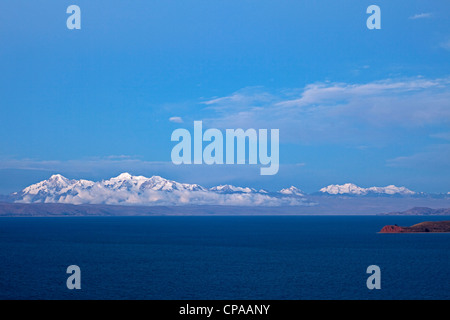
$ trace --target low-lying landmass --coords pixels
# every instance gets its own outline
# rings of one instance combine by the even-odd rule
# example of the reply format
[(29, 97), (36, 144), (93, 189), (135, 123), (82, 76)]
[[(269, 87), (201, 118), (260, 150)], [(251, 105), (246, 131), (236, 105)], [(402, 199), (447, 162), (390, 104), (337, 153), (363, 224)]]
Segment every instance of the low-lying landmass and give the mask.
[(450, 208), (439, 208), (435, 209), (427, 207), (415, 207), (413, 208), (405, 211), (401, 211), (385, 213), (384, 215), (423, 215), (427, 216), (446, 215), (450, 215)]
[[(185, 215), (209, 216), (216, 215), (310, 215), (374, 215), (394, 209), (401, 210), (409, 205), (413, 199), (392, 199), (360, 198), (327, 198), (315, 198), (317, 204), (313, 206), (243, 206), (217, 205), (200, 205), (156, 206), (109, 205), (101, 204), (82, 204), (78, 205), (59, 203), (22, 203), (0, 202), (0, 217), (45, 217), (68, 216), (163, 216), (170, 215), (174, 216)], [(449, 215), (449, 209), (429, 209), (436, 210), (433, 215)], [(406, 210), (400, 215), (418, 215), (418, 212), (430, 212), (428, 211)], [(435, 199), (428, 204), (442, 205), (443, 200)], [(420, 203), (425, 199), (414, 199)]]
[(409, 227), (403, 227), (395, 225), (389, 225), (385, 226), (381, 229), (380, 233), (435, 233), (450, 232), (450, 221), (429, 221), (425, 222), (422, 222)]

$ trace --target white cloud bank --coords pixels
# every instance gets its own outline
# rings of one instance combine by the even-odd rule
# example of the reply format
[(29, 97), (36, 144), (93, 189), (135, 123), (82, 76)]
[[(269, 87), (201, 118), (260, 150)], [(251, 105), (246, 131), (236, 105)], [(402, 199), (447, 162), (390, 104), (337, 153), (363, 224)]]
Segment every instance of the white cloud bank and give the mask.
[(368, 141), (382, 135), (391, 135), (390, 130), (411, 129), (450, 123), (450, 78), (427, 79), (422, 77), (400, 79), (388, 79), (360, 84), (321, 82), (307, 85), (303, 88), (275, 93), (264, 92), (261, 88), (248, 88), (237, 91), (229, 96), (218, 98), (204, 102), (208, 109), (213, 109), (217, 115), (207, 120), (208, 125), (223, 128), (231, 127), (254, 128), (283, 128), (283, 135), (279, 138), (299, 142), (324, 141), (332, 142), (341, 141)]

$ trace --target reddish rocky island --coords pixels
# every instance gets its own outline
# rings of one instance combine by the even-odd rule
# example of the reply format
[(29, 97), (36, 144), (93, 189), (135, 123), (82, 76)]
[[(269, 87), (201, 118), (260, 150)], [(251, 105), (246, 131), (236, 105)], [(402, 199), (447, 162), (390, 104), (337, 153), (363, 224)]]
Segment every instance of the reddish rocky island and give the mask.
[(450, 221), (431, 221), (425, 222), (419, 223), (409, 227), (403, 227), (395, 225), (389, 225), (385, 226), (381, 229), (380, 233), (431, 233), (446, 232), (450, 232)]

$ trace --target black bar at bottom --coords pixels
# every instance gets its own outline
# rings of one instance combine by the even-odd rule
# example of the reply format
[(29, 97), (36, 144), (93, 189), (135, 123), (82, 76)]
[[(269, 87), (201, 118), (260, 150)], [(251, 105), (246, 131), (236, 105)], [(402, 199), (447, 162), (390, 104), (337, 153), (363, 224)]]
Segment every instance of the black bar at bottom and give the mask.
[[(23, 313), (29, 315), (30, 310), (35, 314), (41, 314), (46, 316), (61, 315), (61, 310), (64, 310), (64, 315), (68, 314), (82, 318), (99, 314), (103, 320), (108, 313), (119, 319), (123, 318), (130, 319), (134, 318), (153, 319), (282, 319), (306, 319), (343, 316), (353, 318), (379, 317), (384, 318), (388, 312), (390, 317), (398, 315), (404, 318), (410, 314), (412, 316), (417, 308), (430, 308), (429, 304), (433, 304), (433, 313), (438, 315), (440, 311), (446, 311), (448, 307), (448, 301), (365, 301), (307, 300), (303, 301), (293, 300), (282, 301), (278, 300), (185, 300), (113, 301), (1, 301), (2, 312), (7, 312), (9, 308), (17, 317)], [(61, 307), (56, 308), (52, 302), (58, 302)], [(22, 303), (29, 304), (29, 307), (19, 305)]]

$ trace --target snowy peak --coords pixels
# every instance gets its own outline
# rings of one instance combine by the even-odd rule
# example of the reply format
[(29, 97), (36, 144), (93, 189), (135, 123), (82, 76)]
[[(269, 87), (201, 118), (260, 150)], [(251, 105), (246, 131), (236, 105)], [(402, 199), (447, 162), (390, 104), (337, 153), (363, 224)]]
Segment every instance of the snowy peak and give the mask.
[(54, 192), (58, 192), (67, 188), (76, 181), (70, 180), (59, 174), (55, 174), (48, 179), (32, 185), (26, 188), (21, 192), (34, 195), (41, 194), (46, 194)]
[(99, 184), (106, 188), (113, 190), (126, 190), (139, 189), (148, 179), (142, 176), (133, 176), (128, 173), (123, 173), (118, 176), (111, 178), (108, 180), (104, 180), (101, 182)]
[(58, 184), (67, 184), (69, 181), (69, 179), (68, 179), (63, 176), (59, 174), (54, 174), (56, 175), (52, 175), (48, 180), (48, 182), (50, 182)]
[(134, 177), (130, 174), (126, 172), (125, 173), (121, 173), (119, 176), (109, 179), (112, 180), (132, 180)]
[(295, 186), (291, 186), (291, 187), (283, 189), (279, 191), (281, 194), (290, 195), (304, 196), (304, 192), (296, 187)]
[(159, 176), (153, 176), (147, 180), (142, 184), (142, 188), (157, 191), (184, 191), (182, 190), (189, 191), (202, 191), (207, 190), (201, 186), (197, 184), (192, 184), (180, 183), (172, 180), (168, 180), (163, 178)]
[(398, 187), (394, 185), (388, 185), (390, 186), (382, 187), (375, 187), (367, 188), (368, 192), (378, 193), (382, 193), (390, 195), (398, 194), (405, 195), (413, 195), (417, 193), (411, 190), (410, 190), (405, 187)]
[(394, 185), (390, 185), (385, 187), (377, 187), (363, 188), (351, 183), (347, 183), (342, 185), (330, 185), (321, 189), (320, 188), (320, 192), (332, 195), (385, 195), (412, 195), (416, 194), (415, 192), (410, 190), (405, 187), (398, 187)]
[(238, 187), (231, 185), (221, 185), (217, 186), (210, 188), (210, 191), (213, 191), (223, 193), (255, 193), (259, 191), (254, 190), (256, 189), (245, 187)]
[(366, 194), (365, 189), (361, 188), (354, 184), (350, 183), (347, 183), (343, 185), (330, 185), (321, 189), (320, 188), (320, 192), (325, 193), (337, 195), (335, 194), (355, 194), (357, 195)]
[(118, 176), (110, 179), (102, 181), (101, 184), (106, 188), (114, 190), (142, 191), (144, 190), (165, 191), (186, 190), (190, 191), (194, 191), (205, 190), (204, 188), (196, 184), (187, 184), (179, 183), (175, 181), (165, 179), (159, 176), (153, 176), (149, 178), (142, 176), (134, 176), (128, 173), (123, 173)]

